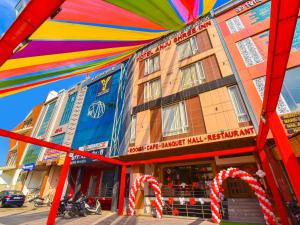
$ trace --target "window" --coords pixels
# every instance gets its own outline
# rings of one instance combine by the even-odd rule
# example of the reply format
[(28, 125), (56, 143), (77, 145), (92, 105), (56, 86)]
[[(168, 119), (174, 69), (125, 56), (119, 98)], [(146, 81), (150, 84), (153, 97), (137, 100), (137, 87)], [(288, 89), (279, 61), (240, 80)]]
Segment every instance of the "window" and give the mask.
[(252, 39), (253, 38), (247, 38), (243, 40), (238, 42), (237, 41), (237, 46), (240, 53), (246, 66), (249, 67), (263, 62), (264, 61), (261, 55)]
[(203, 83), (205, 82), (205, 76), (203, 66), (201, 61), (199, 61), (189, 66), (182, 69), (181, 68), (182, 84), (182, 89), (186, 89)]
[(103, 171), (102, 182), (101, 180), (100, 196), (103, 197), (110, 197), (112, 196), (112, 192), (114, 183), (114, 171), (110, 171), (106, 170), (108, 171)]
[[(284, 80), (283, 85), (276, 110), (278, 114), (283, 114), (288, 113), (294, 111), (299, 111), (300, 107), (300, 67), (295, 67), (297, 68), (293, 68), (286, 71), (285, 79)], [(254, 80), (253, 81), (261, 99), (263, 100), (265, 83), (265, 77), (261, 77)]]
[(196, 54), (198, 50), (198, 48), (196, 38), (195, 36), (194, 36), (189, 39), (184, 41), (179, 44), (178, 43), (177, 50), (179, 58), (179, 60), (182, 60)]
[(245, 28), (239, 16), (236, 16), (226, 21), (227, 26), (231, 34), (234, 33), (238, 32), (244, 29), (245, 29)]
[(19, 0), (15, 7), (16, 16), (17, 16), (22, 12), (26, 5), (26, 1), (24, 0)]
[(68, 98), (64, 111), (62, 115), (61, 120), (59, 125), (63, 125), (69, 122), (71, 115), (75, 102), (77, 94), (77, 92), (74, 92), (74, 93), (68, 96)]
[(249, 121), (249, 117), (244, 104), (241, 96), (237, 86), (236, 85), (228, 88), (231, 99), (233, 103), (235, 112), (239, 122), (247, 122)]
[(130, 139), (130, 143), (135, 143), (136, 133), (136, 115), (134, 115), (133, 117), (132, 115), (131, 122), (131, 128)]
[(15, 150), (13, 150), (9, 152), (8, 155), (7, 165), (8, 167), (12, 167), (16, 166), (17, 151)]
[(163, 114), (162, 112), (163, 122), (163, 136), (170, 136), (188, 132), (188, 125), (186, 111), (185, 106), (183, 102), (181, 102), (176, 104), (166, 107), (163, 108)]
[(94, 196), (96, 192), (97, 176), (91, 176), (90, 178), (88, 190), (88, 194), (86, 195), (90, 196)]
[(42, 150), (42, 147), (37, 145), (29, 144), (28, 148), (27, 148), (23, 161), (22, 159), (22, 164), (26, 164), (31, 163), (37, 162), (36, 161), (40, 154), (41, 148)]
[[(281, 93), (278, 102), (277, 108), (276, 110), (278, 114), (290, 113), (290, 109), (287, 103), (283, 97)], [(261, 99), (263, 100), (264, 94), (265, 81), (265, 77), (261, 77), (254, 80), (253, 81), (256, 88)]]
[(50, 142), (57, 144), (62, 145), (64, 140), (65, 134), (66, 133), (61, 133), (63, 134), (57, 134), (59, 135), (52, 136)]
[(145, 60), (144, 63), (145, 61), (144, 70), (144, 75), (147, 75), (157, 71), (160, 69), (159, 56), (160, 55), (156, 55), (152, 57)]
[(144, 86), (144, 102), (147, 102), (158, 98), (161, 97), (161, 90), (160, 79), (156, 79), (145, 83)]
[(46, 131), (47, 128), (53, 112), (56, 102), (54, 102), (56, 101), (52, 102), (47, 105), (47, 109), (41, 125), (39, 129), (37, 137), (38, 136), (39, 136), (43, 135)]

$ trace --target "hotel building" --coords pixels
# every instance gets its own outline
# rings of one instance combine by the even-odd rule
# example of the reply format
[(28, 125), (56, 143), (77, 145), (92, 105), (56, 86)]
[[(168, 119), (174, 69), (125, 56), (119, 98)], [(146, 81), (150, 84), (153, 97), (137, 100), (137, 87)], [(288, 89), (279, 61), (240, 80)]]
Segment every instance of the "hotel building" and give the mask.
[[(147, 46), (135, 54), (133, 69), (132, 118), (131, 126), (130, 145), (121, 157), (125, 161), (149, 159), (217, 151), (254, 145), (255, 130), (252, 123), (251, 117), (253, 113), (247, 98), (243, 98), (237, 80), (225, 51), (214, 21), (208, 16), (188, 26), (181, 31), (170, 34)], [(131, 186), (136, 177), (142, 174), (147, 174), (155, 176), (162, 186), (162, 195), (167, 203), (168, 198), (173, 198), (173, 203), (164, 205), (164, 214), (173, 215), (176, 208), (176, 215), (206, 218), (211, 218), (209, 198), (211, 181), (219, 170), (226, 168), (236, 166), (254, 175), (260, 167), (258, 161), (253, 153), (247, 153), (220, 157), (216, 156), (167, 164), (161, 163), (133, 166), (128, 169), (128, 178), (127, 187)], [(223, 217), (232, 221), (236, 220), (235, 209), (245, 201), (248, 205), (248, 214), (244, 212), (248, 222), (259, 222), (263, 221), (258, 204), (252, 192), (246, 184), (238, 180), (230, 179), (226, 181), (224, 193), (226, 200), (223, 206)], [(151, 201), (154, 196), (153, 192), (146, 186), (138, 192), (136, 206), (138, 214), (151, 214)], [(194, 204), (190, 204), (191, 199), (199, 199)]]

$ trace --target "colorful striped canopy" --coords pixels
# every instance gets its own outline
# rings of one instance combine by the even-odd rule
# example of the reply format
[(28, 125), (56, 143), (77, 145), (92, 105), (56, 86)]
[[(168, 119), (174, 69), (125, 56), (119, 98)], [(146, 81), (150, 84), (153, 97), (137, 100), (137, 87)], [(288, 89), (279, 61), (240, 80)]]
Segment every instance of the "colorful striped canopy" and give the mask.
[(66, 0), (61, 7), (61, 11), (53, 18), (46, 21), (30, 36), (27, 43), (20, 48), (9, 60), (0, 67), (0, 97), (5, 96), (59, 80), (105, 68), (113, 65), (124, 60), (134, 53), (137, 49), (169, 32), (178, 30), (185, 26), (186, 23), (190, 22), (207, 13), (213, 8), (217, 0), (83, 0)]

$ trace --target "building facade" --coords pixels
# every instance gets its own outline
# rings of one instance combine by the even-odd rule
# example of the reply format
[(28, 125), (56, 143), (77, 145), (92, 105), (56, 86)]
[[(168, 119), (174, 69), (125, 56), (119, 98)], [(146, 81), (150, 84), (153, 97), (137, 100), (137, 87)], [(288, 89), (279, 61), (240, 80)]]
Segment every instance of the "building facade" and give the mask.
[[(26, 177), (26, 173), (22, 172), (22, 169), (20, 161), (27, 145), (27, 143), (11, 139), (9, 144), (10, 148), (8, 153), (6, 166), (1, 168), (2, 173), (0, 177), (1, 181), (1, 189), (7, 188), (21, 190)], [(31, 112), (27, 115), (25, 119), (21, 122), (12, 130), (13, 132), (27, 136), (31, 136), (33, 128), (35, 125), (42, 107), (42, 103), (32, 108)]]
[[(125, 68), (123, 64), (118, 64), (105, 71), (96, 74), (95, 77), (85, 81), (82, 85), (86, 92), (83, 102), (81, 113), (80, 113), (74, 137), (72, 144), (72, 148), (90, 152), (94, 154), (102, 155), (108, 157), (111, 155), (118, 156), (119, 150), (114, 137), (118, 136), (116, 130), (115, 121), (119, 118), (123, 100), (118, 98), (120, 94), (120, 84)], [(71, 164), (72, 165), (69, 177), (69, 184), (68, 192), (75, 196), (81, 193), (94, 200), (100, 199), (103, 209), (110, 209), (116, 207), (116, 203), (118, 196), (117, 185), (119, 177), (119, 168), (97, 161), (99, 160), (89, 159), (77, 155), (73, 157)]]
[[(132, 119), (130, 131), (130, 146), (121, 157), (125, 160), (139, 160), (214, 151), (254, 145), (255, 131), (237, 81), (213, 20), (207, 16), (179, 31), (162, 38), (137, 53), (134, 60), (133, 70)], [(173, 199), (172, 205), (168, 204), (164, 205), (164, 214), (174, 215), (174, 207), (179, 215), (206, 218), (211, 218), (209, 198), (211, 181), (220, 169), (236, 166), (254, 175), (260, 166), (254, 154), (250, 153), (242, 155), (232, 155), (224, 157), (209, 157), (205, 159), (187, 161), (178, 163), (156, 164), (133, 166), (128, 170), (128, 186), (129, 188), (136, 177), (142, 174), (154, 175), (162, 185), (162, 195), (167, 203), (169, 197)], [(254, 196), (248, 187), (242, 182), (230, 179), (225, 186), (226, 205), (223, 206), (224, 216), (228, 218), (228, 212), (236, 206), (237, 199), (246, 198), (251, 203)], [(151, 214), (151, 202), (154, 198), (153, 192), (146, 186), (138, 192), (136, 209), (138, 214)], [(204, 201), (190, 205), (189, 200), (200, 198)], [(263, 219), (259, 213), (256, 219), (263, 222)], [(259, 209), (258, 205), (253, 203), (252, 207)], [(229, 218), (234, 219), (234, 215), (229, 213)]]
[[(269, 33), (271, 6), (271, 2), (264, 0), (253, 0), (251, 1), (232, 1), (222, 6), (215, 10), (215, 15), (218, 26), (226, 44), (230, 56), (241, 81), (240, 84), (244, 89), (254, 112), (257, 121), (259, 121), (262, 108), (262, 102), (264, 93), (265, 79), (267, 64)], [(300, 17), (298, 17), (293, 40), (288, 64), (282, 90), (277, 107), (277, 112), (286, 130), (288, 136), (292, 138), (291, 142), (296, 156), (300, 158), (299, 145), (297, 134), (300, 130), (300, 56)], [(281, 190), (283, 201), (291, 201), (293, 191), (289, 189), (288, 180), (286, 179), (284, 167), (282, 166), (280, 154), (274, 144), (271, 134), (269, 137), (269, 141), (265, 151), (268, 155), (276, 179)]]

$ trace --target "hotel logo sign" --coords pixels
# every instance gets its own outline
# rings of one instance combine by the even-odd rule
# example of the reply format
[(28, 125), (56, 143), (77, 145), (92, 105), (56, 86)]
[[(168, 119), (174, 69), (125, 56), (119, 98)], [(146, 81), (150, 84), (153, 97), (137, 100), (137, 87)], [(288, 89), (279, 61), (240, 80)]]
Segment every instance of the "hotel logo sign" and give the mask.
[(142, 146), (138, 146), (130, 147), (128, 150), (128, 154), (132, 154), (137, 153), (154, 151), (170, 149), (177, 148), (192, 146), (203, 144), (211, 143), (221, 141), (239, 139), (241, 138), (255, 136), (255, 131), (253, 127), (251, 126), (252, 127), (247, 127), (233, 130), (215, 133), (200, 135), (189, 137), (178, 139), (171, 140), (162, 142), (152, 143), (148, 145)]
[(112, 76), (107, 76), (109, 77), (106, 77), (100, 80), (100, 84), (99, 91), (97, 95), (98, 96), (102, 95), (109, 92), (110, 91)]

